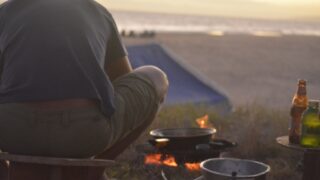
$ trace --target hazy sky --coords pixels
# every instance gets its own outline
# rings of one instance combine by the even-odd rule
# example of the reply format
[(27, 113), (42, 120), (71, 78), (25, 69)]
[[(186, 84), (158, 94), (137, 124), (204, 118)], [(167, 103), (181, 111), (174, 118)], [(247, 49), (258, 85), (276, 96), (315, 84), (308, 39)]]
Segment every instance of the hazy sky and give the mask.
[(156, 12), (175, 13), (200, 14), (210, 15), (231, 16), (241, 17), (274, 18), (282, 19), (285, 18), (305, 18), (320, 19), (320, 0), (97, 0), (111, 9), (123, 10), (144, 11)]
[[(110, 9), (119, 10), (142, 11), (187, 14), (211, 15), (241, 17), (260, 18), (285, 19), (309, 19), (320, 20), (320, 0), (96, 0)], [(0, 0), (1, 3), (5, 0)]]

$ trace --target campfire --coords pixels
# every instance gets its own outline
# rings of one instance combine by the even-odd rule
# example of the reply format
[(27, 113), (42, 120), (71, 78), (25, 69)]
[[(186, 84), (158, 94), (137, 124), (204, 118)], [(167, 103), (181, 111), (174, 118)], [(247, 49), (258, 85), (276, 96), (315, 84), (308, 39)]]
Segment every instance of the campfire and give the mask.
[[(173, 155), (162, 153), (152, 153), (146, 155), (144, 161), (145, 164), (160, 165), (162, 166), (177, 167), (179, 166), (179, 164), (176, 160), (176, 159)], [(196, 119), (196, 123), (198, 124), (200, 128), (213, 128), (213, 125), (209, 123), (209, 116), (207, 115), (203, 115), (205, 116)], [(200, 169), (200, 162), (185, 162), (182, 164), (187, 170), (192, 171), (199, 171)], [(161, 146), (155, 145), (155, 146), (159, 147), (163, 147)], [(162, 140), (164, 139), (159, 139)], [(163, 141), (158, 141), (161, 142)]]
[[(174, 157), (175, 156), (170, 155), (166, 155), (159, 153), (155, 154), (150, 154), (145, 157), (145, 164), (162, 165), (172, 167), (178, 167), (178, 165)], [(200, 163), (184, 163), (184, 167), (190, 171), (199, 171), (200, 169)]]
[(163, 165), (164, 165), (172, 167), (178, 167), (178, 164), (176, 162), (174, 157), (170, 155), (166, 155), (158, 153), (156, 154), (150, 154), (145, 157), (145, 164)]

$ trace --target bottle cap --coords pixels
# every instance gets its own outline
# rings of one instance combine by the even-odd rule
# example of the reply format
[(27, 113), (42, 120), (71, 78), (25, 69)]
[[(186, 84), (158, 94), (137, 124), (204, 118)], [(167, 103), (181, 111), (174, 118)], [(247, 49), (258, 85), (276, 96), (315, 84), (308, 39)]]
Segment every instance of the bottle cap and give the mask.
[(298, 84), (301, 84), (306, 85), (306, 82), (308, 82), (304, 79), (298, 79)]
[(318, 109), (319, 107), (319, 102), (320, 104), (319, 100), (309, 100), (308, 105), (310, 107), (312, 107)]

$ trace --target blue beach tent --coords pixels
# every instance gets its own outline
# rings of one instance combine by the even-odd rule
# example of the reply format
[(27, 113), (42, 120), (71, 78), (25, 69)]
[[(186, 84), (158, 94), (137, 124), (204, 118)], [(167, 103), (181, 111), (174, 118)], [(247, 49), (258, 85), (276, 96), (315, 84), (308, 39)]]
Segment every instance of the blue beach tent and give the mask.
[(213, 85), (208, 83), (209, 81), (204, 78), (191, 68), (187, 65), (178, 59), (174, 54), (164, 47), (158, 44), (147, 44), (145, 45), (136, 45), (127, 47), (129, 55), (133, 68), (145, 65), (153, 65), (158, 67), (163, 70), (167, 74), (170, 84), (167, 99), (166, 97), (165, 105), (192, 104), (208, 104), (216, 107), (218, 111), (224, 114), (231, 111), (231, 105), (227, 97), (221, 92)]

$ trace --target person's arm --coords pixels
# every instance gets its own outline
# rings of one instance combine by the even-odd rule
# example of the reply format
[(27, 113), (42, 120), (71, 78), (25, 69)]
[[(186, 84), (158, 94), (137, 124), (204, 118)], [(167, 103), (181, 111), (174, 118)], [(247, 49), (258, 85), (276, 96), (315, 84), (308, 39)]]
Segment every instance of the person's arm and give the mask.
[(119, 77), (128, 73), (132, 71), (132, 69), (128, 56), (126, 48), (122, 41), (121, 37), (119, 33), (115, 22), (112, 16), (108, 11), (107, 13), (107, 19), (109, 23), (110, 27), (110, 31), (109, 38), (107, 44), (106, 54), (105, 61), (104, 69), (110, 80), (113, 81)]
[(105, 70), (111, 81), (113, 81), (117, 78), (121, 76), (131, 72), (132, 70), (132, 68), (129, 60), (127, 56), (124, 56), (112, 62), (107, 65), (106, 64)]
[(119, 77), (128, 73), (132, 71), (132, 68), (129, 60), (127, 56), (125, 56), (109, 64), (105, 67), (105, 70), (111, 81), (113, 81)]

